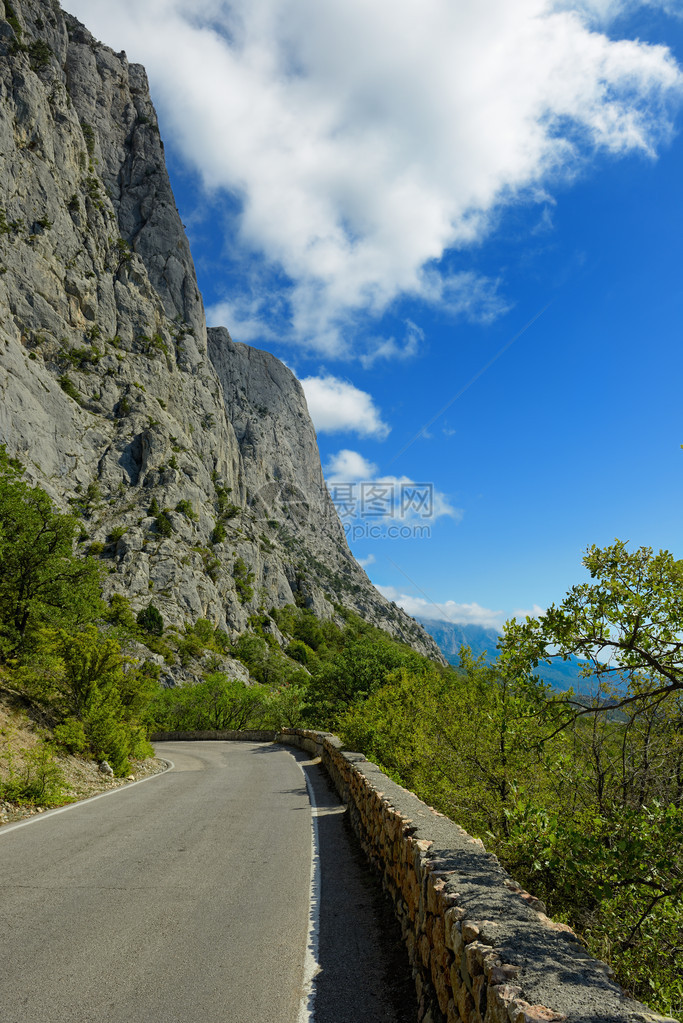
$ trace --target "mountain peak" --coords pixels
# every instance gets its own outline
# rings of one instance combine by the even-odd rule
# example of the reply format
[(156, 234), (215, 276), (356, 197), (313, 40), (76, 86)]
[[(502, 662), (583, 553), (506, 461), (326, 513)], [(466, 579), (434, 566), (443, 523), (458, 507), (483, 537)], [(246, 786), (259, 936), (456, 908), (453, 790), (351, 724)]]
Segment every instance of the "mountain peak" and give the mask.
[(334, 617), (336, 607), (347, 608), (438, 660), (441, 654), (420, 626), (378, 593), (351, 554), (323, 479), (315, 435), (300, 385), (287, 368), (270, 354), (233, 342), (226, 328), (207, 329), (191, 253), (175, 204), (145, 70), (95, 40), (85, 27), (49, 0), (15, 0), (0, 25), (1, 80), (0, 125), (0, 440), (62, 509), (82, 515), (83, 545), (106, 564), (105, 592), (127, 595), (137, 611), (153, 598), (167, 622), (178, 626), (203, 616), (233, 636), (248, 628), (250, 616), (295, 602), (323, 617)]

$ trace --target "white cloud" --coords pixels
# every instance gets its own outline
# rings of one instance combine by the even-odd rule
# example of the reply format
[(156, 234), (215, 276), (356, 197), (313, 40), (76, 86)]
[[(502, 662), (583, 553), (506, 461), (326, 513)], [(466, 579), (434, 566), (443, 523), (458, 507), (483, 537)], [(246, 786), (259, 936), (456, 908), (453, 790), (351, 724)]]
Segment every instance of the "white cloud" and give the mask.
[[(348, 349), (348, 318), (358, 313), (379, 314), (402, 293), (449, 304), (454, 315), (472, 315), (483, 299), (471, 297), (463, 279), (440, 277), (443, 254), (479, 241), (494, 228), (500, 206), (521, 201), (544, 203), (558, 176), (575, 174), (597, 150), (617, 156), (635, 151), (651, 156), (670, 135), (674, 108), (682, 101), (683, 77), (668, 49), (636, 40), (612, 39), (603, 31), (617, 15), (647, 4), (675, 11), (674, 0), (481, 0), (475, 4), (436, 0), (347, 0), (341, 4), (306, 0), (86, 0), (71, 0), (68, 6), (100, 37), (146, 65), (165, 124), (188, 164), (200, 174), (206, 189), (228, 193), (241, 204), (231, 227), (231, 249), (258, 254), (264, 268), (278, 268), (292, 337), (328, 352)], [(483, 304), (492, 318), (505, 304), (489, 297)]]
[(449, 517), (458, 522), (463, 518), (463, 511), (452, 506), (447, 496), (435, 488), (432, 483), (415, 481), (406, 476), (377, 476), (377, 466), (364, 458), (360, 453), (343, 448), (335, 455), (330, 456), (324, 470), (333, 500), (342, 519), (347, 523), (373, 525), (392, 522), (404, 527), (417, 525), (426, 526), (441, 517)]
[(633, 13), (639, 8), (648, 7), (659, 9), (671, 16), (683, 17), (683, 10), (679, 0), (556, 0), (556, 10), (574, 10), (587, 19), (589, 24), (596, 24), (601, 27), (606, 26), (619, 17)]
[(535, 603), (531, 609), (516, 609), (513, 613), (513, 617), (522, 620), (528, 617), (536, 618), (545, 614), (545, 609)]
[[(404, 512), (402, 517), (405, 522), (419, 521), (422, 517), (421, 500), (426, 500), (428, 504), (431, 503), (431, 509), (428, 518), (437, 519), (444, 516), (453, 518), (457, 522), (461, 521), (464, 513), (462, 509), (453, 507), (445, 494), (439, 491), (431, 484), (419, 483), (404, 475), (399, 477), (386, 475), (376, 478), (375, 483), (391, 485), (396, 493), (402, 492), (409, 495), (413, 488), (417, 489), (416, 500), (416, 506)], [(430, 489), (429, 496), (425, 498), (422, 492), (427, 485)]]
[(324, 470), (327, 481), (331, 483), (340, 482), (352, 482), (373, 479), (377, 471), (377, 466), (367, 460), (359, 453), (348, 449), (344, 449), (329, 458)]
[(432, 621), (444, 620), (459, 624), (475, 624), (501, 631), (504, 619), (503, 612), (491, 610), (476, 603), (458, 603), (452, 600), (438, 603), (423, 597), (417, 597), (403, 593), (393, 586), (375, 586), (388, 600), (392, 600), (412, 616), (420, 617)]
[(366, 558), (357, 559), (358, 564), (365, 569), (375, 563), (375, 557), (373, 554), (369, 554)]
[(229, 331), (234, 340), (247, 344), (279, 340), (278, 332), (269, 325), (269, 317), (264, 314), (264, 302), (257, 300), (224, 300), (206, 307), (207, 326), (220, 326), (229, 325)]
[(498, 293), (500, 282), (483, 277), (471, 272), (462, 272), (454, 274), (442, 274), (432, 267), (422, 271), (422, 293), (424, 298), (438, 306), (441, 312), (448, 312), (455, 318), (463, 317), (470, 322), (486, 324), (491, 323), (511, 307)]
[(360, 360), (365, 369), (369, 368), (377, 361), (381, 359), (395, 359), (404, 360), (414, 357), (425, 337), (423, 330), (409, 319), (405, 323), (405, 333), (403, 343), (397, 343), (394, 338), (382, 339), (377, 340), (376, 345), (366, 354), (360, 356)]
[(389, 426), (383, 422), (370, 394), (359, 389), (350, 383), (330, 375), (307, 377), (300, 380), (304, 390), (311, 418), (318, 433), (354, 432), (363, 437), (385, 438), (390, 431)]

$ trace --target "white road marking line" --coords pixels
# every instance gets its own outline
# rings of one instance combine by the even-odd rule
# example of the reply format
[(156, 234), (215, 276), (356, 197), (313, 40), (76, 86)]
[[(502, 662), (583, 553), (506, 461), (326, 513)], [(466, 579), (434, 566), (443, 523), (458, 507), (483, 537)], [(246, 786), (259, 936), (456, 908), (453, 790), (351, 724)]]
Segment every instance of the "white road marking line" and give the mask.
[(314, 1023), (315, 991), (315, 979), (320, 970), (319, 960), (320, 888), (321, 880), (318, 823), (319, 810), (316, 803), (313, 787), (306, 772), (300, 764), (305, 780), (311, 806), (311, 871), (309, 925), (304, 963), (303, 988), (297, 1023)]
[(87, 798), (83, 800), (79, 800), (62, 807), (47, 811), (42, 814), (37, 814), (25, 820), (9, 825), (0, 826), (0, 837), (19, 828), (30, 825), (54, 816), (77, 808), (90, 802), (128, 790), (135, 786), (154, 779), (160, 777), (175, 766), (172, 761), (165, 758), (158, 758), (168, 765), (166, 770), (146, 777)]

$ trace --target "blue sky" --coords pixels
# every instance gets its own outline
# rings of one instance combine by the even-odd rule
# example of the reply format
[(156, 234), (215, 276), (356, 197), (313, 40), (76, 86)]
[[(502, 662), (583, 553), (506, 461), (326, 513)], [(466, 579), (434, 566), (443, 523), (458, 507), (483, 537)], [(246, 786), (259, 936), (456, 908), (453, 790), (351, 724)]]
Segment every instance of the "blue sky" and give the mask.
[[(304, 383), (330, 485), (355, 503), (353, 550), (377, 585), (413, 613), (497, 626), (515, 613), (547, 607), (582, 577), (582, 551), (618, 538), (683, 554), (681, 519), (683, 467), (681, 408), (683, 300), (683, 4), (675, 0), (391, 0), (235, 0), (120, 0), (73, 0), (64, 4), (104, 41), (147, 67), (179, 209), (189, 234), (209, 322), (284, 359)], [(379, 494), (416, 502), (402, 517), (371, 516), (359, 500), (374, 480)], [(431, 487), (431, 516), (426, 518), (426, 486)]]

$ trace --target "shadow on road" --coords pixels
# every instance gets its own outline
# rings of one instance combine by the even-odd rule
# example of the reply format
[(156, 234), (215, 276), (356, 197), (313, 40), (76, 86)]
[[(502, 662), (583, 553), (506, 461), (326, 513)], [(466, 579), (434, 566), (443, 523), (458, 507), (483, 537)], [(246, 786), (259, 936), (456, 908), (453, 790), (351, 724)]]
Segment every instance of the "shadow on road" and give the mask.
[[(369, 866), (348, 823), (348, 815), (323, 770), (301, 751), (288, 747), (288, 751), (299, 761), (313, 788), (319, 813), (317, 817), (321, 871), (318, 958), (320, 969), (315, 981), (315, 1023), (415, 1023), (417, 1016), (416, 994), (407, 955), (391, 905), (381, 888), (379, 879)], [(253, 751), (259, 755), (283, 747), (265, 746)]]

